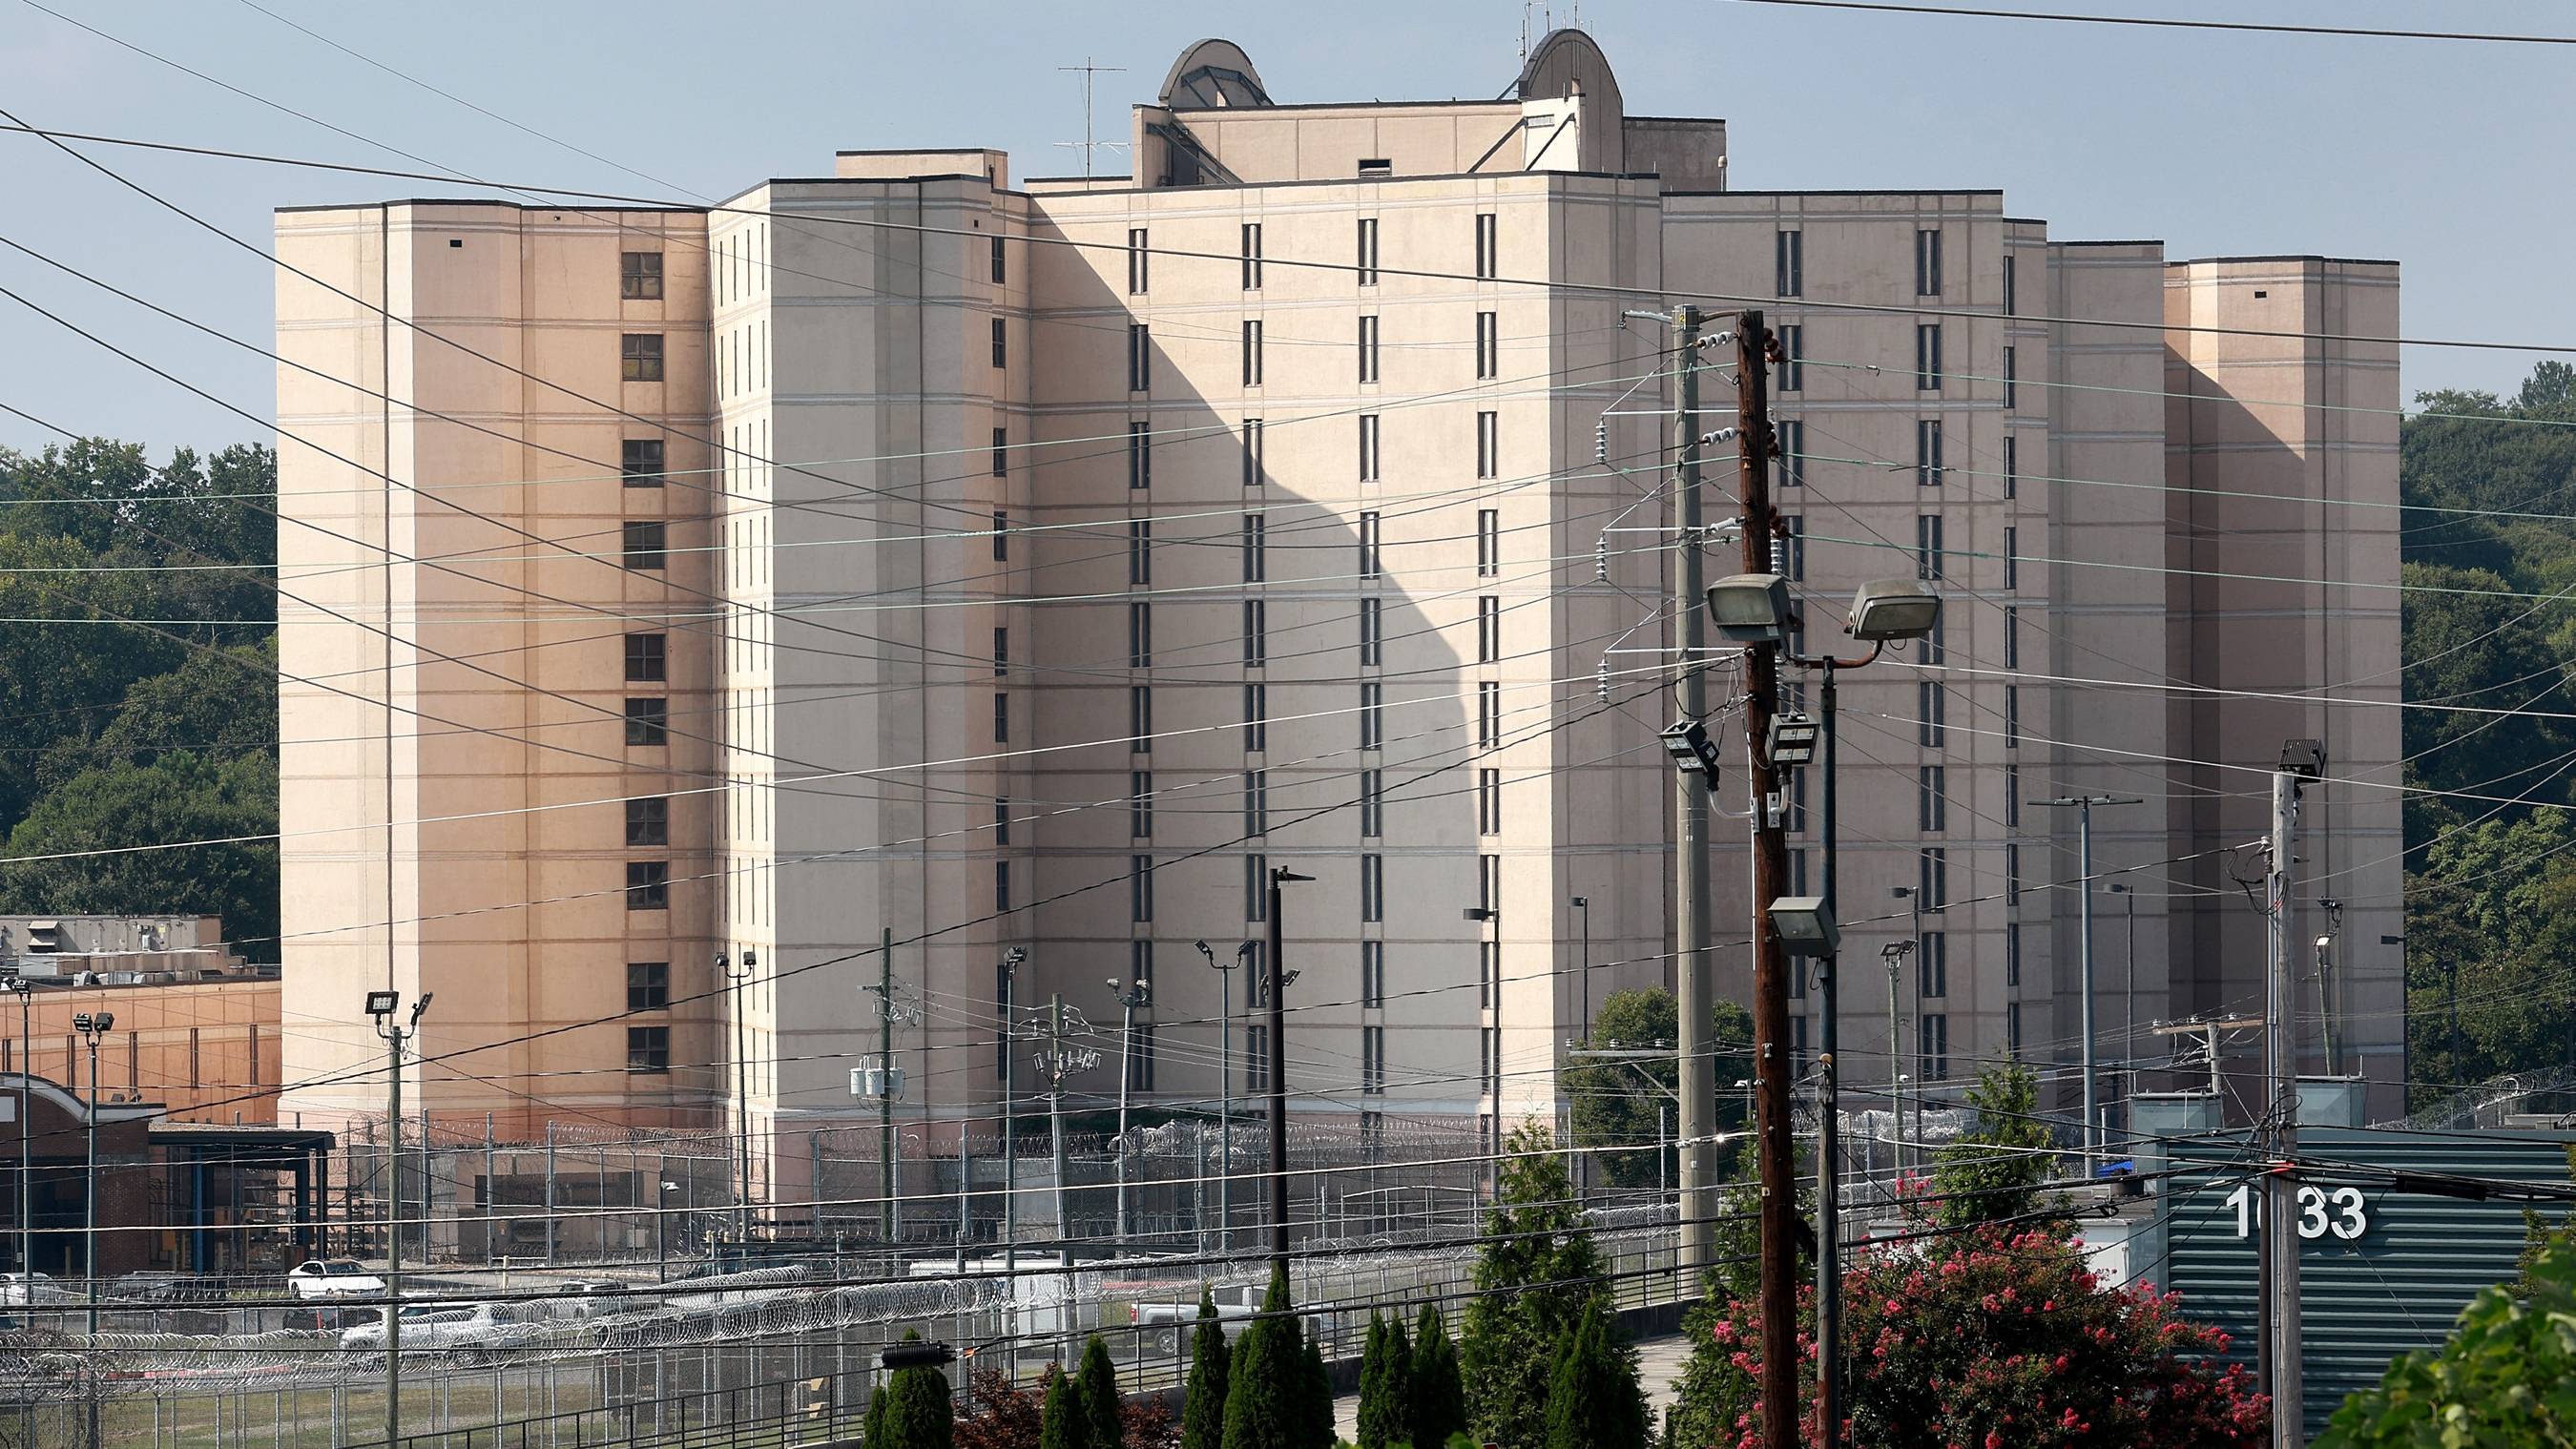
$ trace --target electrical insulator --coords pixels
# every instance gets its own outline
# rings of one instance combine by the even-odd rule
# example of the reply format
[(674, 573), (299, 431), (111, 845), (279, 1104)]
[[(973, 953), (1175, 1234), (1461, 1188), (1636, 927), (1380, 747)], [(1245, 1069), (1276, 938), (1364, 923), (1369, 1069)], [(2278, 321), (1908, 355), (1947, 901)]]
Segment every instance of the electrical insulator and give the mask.
[(1609, 578), (1608, 569), (1608, 553), (1606, 532), (1596, 540), (1596, 582), (1607, 582)]
[(1606, 418), (1596, 421), (1595, 453), (1597, 466), (1607, 466), (1608, 461), (1607, 448), (1607, 431)]
[(1609, 667), (1605, 657), (1597, 666), (1597, 675), (1596, 692), (1600, 700), (1605, 704), (1609, 702), (1611, 689)]

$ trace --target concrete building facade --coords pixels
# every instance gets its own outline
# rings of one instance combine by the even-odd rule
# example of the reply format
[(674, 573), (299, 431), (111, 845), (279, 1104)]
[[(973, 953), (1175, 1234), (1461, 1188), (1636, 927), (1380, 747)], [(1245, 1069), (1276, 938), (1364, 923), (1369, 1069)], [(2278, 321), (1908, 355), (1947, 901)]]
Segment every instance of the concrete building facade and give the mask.
[[(1642, 310), (1761, 307), (1789, 356), (1772, 378), (1785, 558), (1819, 649), (1860, 580), (1921, 573), (1950, 600), (1940, 637), (1845, 678), (1845, 1080), (1960, 1080), (1989, 1060), (2072, 1061), (2078, 1012), (2075, 819), (2030, 801), (2086, 792), (2143, 796), (2094, 822), (2097, 934), (2105, 1060), (2146, 1055), (2126, 1026), (2260, 1004), (2259, 928), (2228, 877), (2284, 735), (2325, 737), (2332, 769), (2301, 854), (2335, 878), (2345, 941), (2396, 930), (2395, 710), (2397, 626), (2393, 599), (2315, 582), (2394, 580), (2394, 496), (2394, 352), (2281, 334), (2394, 332), (2395, 265), (2305, 258), (2169, 263), (2159, 243), (2062, 241), (1990, 192), (1732, 192), (1722, 121), (1628, 116), (1607, 60), (1580, 32), (1558, 31), (1504, 101), (1279, 105), (1235, 46), (1194, 45), (1132, 122), (1133, 176), (1014, 182), (999, 151), (842, 152), (830, 177), (771, 179), (699, 214), (420, 201), (282, 213), (280, 254), (333, 285), (281, 284), (282, 575), (301, 598), (282, 634), (288, 1012), (290, 1110), (367, 1112), (365, 988), (437, 991), (422, 1079), (433, 1115), (749, 1122), (762, 1197), (798, 1202), (807, 1135), (876, 1121), (847, 1070), (876, 1047), (889, 982), (910, 1089), (898, 1115), (937, 1134), (997, 1111), (1003, 978), (1021, 1009), (1061, 996), (1099, 1028), (1105, 1065), (1069, 1089), (1095, 1104), (1117, 1089), (1112, 982), (1151, 981), (1128, 1070), (1145, 1099), (1190, 1106), (1255, 1088), (1271, 1052), (1244, 988), (1265, 969), (1266, 870), (1285, 866), (1293, 1100), (1317, 1117), (1504, 1122), (1560, 1111), (1554, 1074), (1590, 1003), (1670, 976), (1670, 768), (1652, 736), (1670, 717), (1671, 344)], [(2356, 947), (2344, 969), (2352, 1057), (2393, 1099), (2403, 1066), (2398, 962)], [(1721, 981), (1747, 984), (1741, 841), (1718, 862)], [(1913, 933), (1926, 906), (1890, 1033), (1880, 946)], [(1797, 783), (1797, 872), (1820, 846)], [(1705, 368), (1706, 404), (1731, 409), (1731, 376)]]

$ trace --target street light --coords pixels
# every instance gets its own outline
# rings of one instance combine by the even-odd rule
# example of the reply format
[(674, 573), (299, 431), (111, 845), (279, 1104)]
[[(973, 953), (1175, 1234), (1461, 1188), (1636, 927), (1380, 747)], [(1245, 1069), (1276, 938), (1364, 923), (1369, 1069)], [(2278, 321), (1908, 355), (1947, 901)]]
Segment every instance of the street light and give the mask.
[(1863, 584), (1855, 594), (1845, 629), (1855, 639), (1876, 644), (1916, 640), (1928, 637), (1938, 623), (1942, 602), (1939, 596), (1912, 579), (1884, 579)]
[(714, 958), (715, 969), (726, 978), (734, 1032), (734, 1111), (740, 1184), (737, 1199), (737, 1238), (747, 1243), (749, 1238), (752, 1188), (752, 1159), (748, 1110), (747, 1037), (743, 1006), (743, 988), (759, 964), (756, 950), (746, 948), (740, 953), (738, 966), (725, 952), (718, 951)]
[(1193, 943), (1208, 966), (1220, 973), (1220, 1226), (1216, 1251), (1221, 1255), (1230, 1247), (1230, 1184), (1233, 1164), (1231, 1154), (1231, 1064), (1230, 1059), (1231, 1027), (1231, 971), (1247, 962), (1253, 946), (1249, 940), (1240, 943), (1232, 961), (1220, 963), (1207, 942), (1203, 938)]
[(658, 1183), (656, 1220), (659, 1267), (657, 1281), (667, 1283), (669, 1278), (670, 1253), (669, 1240), (669, 1195), (680, 1189), (681, 1183), (664, 1179)]
[(1266, 966), (1272, 977), (1267, 995), (1269, 1019), (1264, 1067), (1269, 1096), (1272, 1191), (1271, 1195), (1274, 1267), (1285, 1280), (1290, 1237), (1285, 1072), (1285, 988), (1294, 975), (1285, 969), (1282, 888), (1285, 884), (1310, 882), (1316, 878), (1276, 865), (1268, 873), (1267, 921), (1269, 934)]
[(1130, 1231), (1127, 1159), (1130, 1148), (1128, 1139), (1130, 1092), (1134, 1076), (1133, 1031), (1135, 1010), (1151, 1002), (1151, 981), (1143, 978), (1126, 984), (1113, 977), (1107, 981), (1122, 1009), (1122, 1033), (1120, 1067), (1117, 1172), (1117, 1232), (1123, 1249)]
[(18, 1271), (32, 1275), (32, 1192), (30, 1135), (32, 1066), (31, 1001), (34, 983), (14, 970), (4, 979), (0, 979), (0, 988), (18, 996), (21, 1009), (21, 1033), (18, 1041), (19, 1095), (18, 1248)]
[(100, 1100), (98, 1049), (99, 1040), (111, 1031), (115, 1020), (112, 1012), (75, 1013), (72, 1026), (85, 1042), (89, 1066), (90, 1089), (86, 1122), (87, 1159), (84, 1210), (84, 1276), (89, 1306), (87, 1332), (94, 1342), (98, 1331), (97, 1197), (98, 1191), (97, 1112)]
[[(1838, 1442), (1841, 1420), (1838, 1089), (1838, 936), (1833, 920), (1837, 879), (1837, 797), (1835, 755), (1838, 670), (1875, 663), (1888, 644), (1929, 638), (1940, 622), (1941, 598), (1914, 579), (1896, 578), (1866, 582), (1857, 590), (1847, 614), (1846, 633), (1872, 647), (1866, 657), (1846, 661), (1830, 655), (1794, 661), (1820, 670), (1819, 713), (1811, 725), (1802, 715), (1776, 716), (1765, 743), (1774, 768), (1821, 756), (1820, 825), (1821, 867), (1814, 913), (1805, 924), (1813, 948), (1805, 950), (1786, 933), (1793, 927), (1774, 922), (1789, 953), (1816, 957), (1819, 1002), (1820, 1136), (1817, 1155), (1819, 1223), (1817, 1259), (1819, 1386), (1824, 1449)], [(1890, 956), (1891, 1072), (1898, 1049), (1895, 974), (1899, 957)]]
[(1686, 719), (1675, 723), (1660, 732), (1659, 739), (1682, 774), (1700, 774), (1709, 790), (1716, 790), (1720, 774), (1719, 753), (1705, 726), (1698, 721)]
[(1724, 637), (1742, 643), (1775, 642), (1783, 639), (1791, 609), (1788, 580), (1779, 573), (1752, 573), (1727, 576), (1708, 586), (1705, 597), (1711, 620)]
[(1835, 954), (1839, 940), (1839, 932), (1828, 903), (1823, 896), (1778, 897), (1771, 902), (1768, 915), (1774, 931), (1788, 955), (1804, 958), (1829, 958)]
[[(1569, 903), (1579, 912), (1581, 919), (1581, 953), (1578, 972), (1579, 992), (1579, 1015), (1577, 1039), (1589, 1043), (1591, 1028), (1589, 1001), (1590, 940), (1588, 895), (1573, 895)], [(1587, 1200), (1593, 1177), (1593, 1157), (1587, 1153), (1576, 1158), (1581, 1177), (1580, 1189)]]
[(365, 994), (365, 1010), (388, 1049), (388, 1182), (386, 1302), (382, 1312), (385, 1328), (386, 1396), (386, 1443), (392, 1447), (400, 1438), (401, 1357), (401, 1214), (402, 1210), (401, 1077), (404, 1041), (417, 1035), (419, 1022), (435, 993), (424, 992), (402, 1025), (393, 1020), (400, 1004), (398, 991), (373, 989)]

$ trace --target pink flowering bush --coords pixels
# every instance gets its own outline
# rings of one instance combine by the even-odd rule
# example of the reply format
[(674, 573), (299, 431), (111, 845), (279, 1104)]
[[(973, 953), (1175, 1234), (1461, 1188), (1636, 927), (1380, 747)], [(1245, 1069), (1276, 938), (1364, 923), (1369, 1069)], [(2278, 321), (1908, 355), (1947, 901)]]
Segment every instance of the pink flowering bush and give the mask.
[[(1879, 1449), (2043, 1449), (2076, 1444), (2126, 1449), (2252, 1449), (2266, 1441), (2268, 1408), (2244, 1371), (2197, 1357), (2224, 1348), (2224, 1334), (2177, 1320), (2172, 1297), (2147, 1287), (2109, 1288), (2097, 1281), (2070, 1235), (2057, 1229), (1985, 1224), (1958, 1234), (1863, 1251), (1843, 1277), (1844, 1442)], [(1711, 1328), (1727, 1362), (1717, 1389), (1733, 1436), (1726, 1449), (1766, 1449), (1759, 1418), (1760, 1329), (1757, 1305), (1748, 1295), (1721, 1308)], [(1803, 1289), (1799, 1338), (1803, 1443), (1815, 1436), (1813, 1303)]]

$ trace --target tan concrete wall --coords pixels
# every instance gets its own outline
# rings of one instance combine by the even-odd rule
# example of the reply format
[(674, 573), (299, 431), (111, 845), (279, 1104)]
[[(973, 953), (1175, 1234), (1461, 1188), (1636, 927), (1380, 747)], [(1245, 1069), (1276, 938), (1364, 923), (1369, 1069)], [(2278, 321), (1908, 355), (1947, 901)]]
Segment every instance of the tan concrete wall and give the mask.
[[(626, 1034), (625, 1010), (628, 961), (667, 960), (676, 1001), (704, 992), (707, 928), (702, 794), (672, 795), (671, 849), (626, 847), (624, 799), (695, 786), (705, 778), (703, 611), (707, 562), (702, 531), (706, 388), (704, 243), (696, 216), (427, 203), (279, 215), (280, 255), (357, 295), (357, 303), (285, 273), (279, 295), (281, 351), (355, 387), (281, 367), (278, 412), (290, 440), (281, 457), (281, 656), (281, 751), (286, 1011), (315, 1026), (289, 1039), (287, 1109), (321, 1117), (380, 1109), (379, 1045), (356, 1007), (370, 987), (436, 995), (419, 1040), (427, 1055), (506, 1041), (414, 1083), (430, 1113), (527, 1127), (557, 1112), (655, 1124), (692, 1116), (708, 1085), (701, 1070), (629, 1077)], [(667, 520), (670, 566), (655, 574), (623, 566), (619, 525), (629, 517)], [(673, 480), (661, 489), (622, 486), (620, 439), (664, 435)], [(623, 635), (657, 629), (672, 639), (669, 685), (627, 685)], [(624, 697), (668, 696), (671, 746), (630, 751), (624, 743)], [(628, 859), (669, 861), (672, 909), (630, 912), (623, 895)], [(618, 339), (629, 330), (665, 337), (665, 382), (621, 382)], [(620, 252), (659, 251), (665, 264), (662, 300), (620, 300)], [(674, 1026), (674, 1063), (703, 1062), (707, 1043), (695, 1011), (648, 1021)], [(415, 324), (387, 329), (375, 305)]]
[[(2345, 1067), (2368, 1073), (2374, 1113), (2402, 1111), (2404, 1067), (2402, 955), (2378, 938), (2400, 933), (2400, 631), (2397, 580), (2397, 412), (2403, 397), (2393, 348), (2271, 333), (2395, 336), (2399, 327), (2396, 265), (2311, 258), (2244, 258), (2174, 264), (2166, 273), (2168, 370), (2168, 464), (2178, 522), (2171, 556), (2192, 569), (2189, 634), (2175, 642), (2195, 682), (2252, 694), (2192, 701), (2186, 755), (2200, 762), (2203, 830), (2236, 842), (2269, 833), (2268, 774), (2286, 737), (2317, 737), (2328, 750), (2327, 781), (2306, 792), (2295, 894), (2301, 908), (2289, 932), (2299, 962), (2302, 1064), (2322, 1069), (2322, 1019), (2309, 941), (2330, 931), (2322, 897), (2349, 901), (2337, 931)], [(2261, 1015), (2263, 942), (2258, 916), (2211, 899), (2195, 914), (2188, 1001), (2194, 1010)], [(2255, 1069), (2251, 1037), (2230, 1061), (2241, 1072)]]

